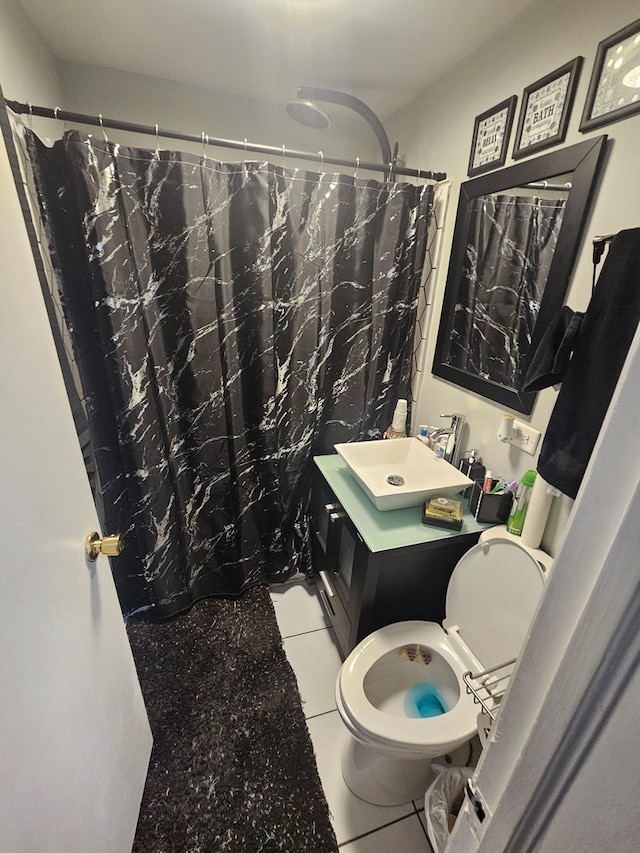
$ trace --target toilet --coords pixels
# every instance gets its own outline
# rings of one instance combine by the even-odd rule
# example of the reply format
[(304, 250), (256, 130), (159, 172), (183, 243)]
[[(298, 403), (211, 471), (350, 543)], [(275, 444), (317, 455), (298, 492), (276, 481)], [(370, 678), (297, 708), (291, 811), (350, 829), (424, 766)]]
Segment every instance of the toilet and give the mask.
[(346, 785), (361, 799), (379, 805), (396, 805), (422, 798), (432, 777), (431, 762), (458, 765), (467, 763), (480, 709), (465, 687), (464, 672), (478, 673), (518, 657), (546, 581), (543, 569), (533, 551), (491, 529), (460, 559), (449, 581), (443, 625), (422, 620), (393, 623), (370, 634), (348, 655), (338, 674), (335, 691), (337, 708), (350, 735), (342, 756), (342, 772)]

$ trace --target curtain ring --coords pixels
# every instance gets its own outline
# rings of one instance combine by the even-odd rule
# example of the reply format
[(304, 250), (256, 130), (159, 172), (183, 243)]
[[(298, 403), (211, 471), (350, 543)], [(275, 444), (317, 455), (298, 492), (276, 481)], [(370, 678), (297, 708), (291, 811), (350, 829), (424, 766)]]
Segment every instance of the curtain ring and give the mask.
[[(54, 115), (54, 119), (62, 121), (62, 120), (59, 115), (60, 111), (60, 107), (55, 107), (53, 111)], [(66, 134), (67, 128), (67, 126), (66, 121), (63, 121), (63, 129)]]
[(29, 127), (32, 131), (33, 129), (32, 125), (33, 115), (33, 109), (32, 105), (30, 101), (27, 101), (28, 112), (29, 116)]
[(242, 162), (243, 166), (244, 180), (249, 181), (248, 158), (247, 147), (248, 143), (246, 137), (244, 137), (244, 158)]
[(102, 130), (103, 136), (105, 143), (109, 143), (108, 137), (105, 130), (103, 123), (103, 118), (102, 114), (99, 114), (98, 117), (100, 126)]
[(159, 127), (157, 123), (155, 125), (156, 148), (155, 153), (157, 158), (159, 158)]
[(324, 157), (323, 153), (320, 149), (318, 152), (319, 158), (319, 162), (320, 172), (323, 172), (324, 162)]
[(282, 146), (282, 166), (284, 172), (285, 167), (285, 163), (286, 151), (284, 143)]
[[(207, 159), (206, 149), (206, 145), (208, 142), (208, 135), (203, 131), (201, 132), (202, 150), (202, 156), (205, 164)], [(206, 139), (206, 143), (205, 142)]]
[(360, 159), (357, 155), (356, 158), (356, 165), (353, 177), (354, 177), (354, 182), (357, 178), (357, 174), (359, 169), (360, 162)]

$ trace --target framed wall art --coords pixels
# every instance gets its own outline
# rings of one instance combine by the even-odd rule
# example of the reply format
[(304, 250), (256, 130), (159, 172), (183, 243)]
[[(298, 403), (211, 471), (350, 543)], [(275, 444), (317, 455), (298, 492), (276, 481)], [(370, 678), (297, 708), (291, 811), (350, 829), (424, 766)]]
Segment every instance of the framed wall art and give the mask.
[(468, 172), (469, 177), (475, 176), (504, 164), (512, 126), (517, 97), (514, 95), (475, 118), (474, 130)]
[(584, 132), (627, 117), (632, 114), (640, 111), (640, 18), (599, 43), (579, 131)]
[(524, 90), (513, 154), (513, 159), (519, 159), (564, 141), (583, 57), (579, 56), (532, 84)]

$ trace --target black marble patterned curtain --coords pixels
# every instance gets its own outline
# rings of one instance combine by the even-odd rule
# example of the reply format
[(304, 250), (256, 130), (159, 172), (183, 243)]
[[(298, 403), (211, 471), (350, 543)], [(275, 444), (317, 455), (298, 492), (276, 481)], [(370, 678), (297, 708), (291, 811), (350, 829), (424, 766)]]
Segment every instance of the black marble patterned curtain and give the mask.
[(202, 596), (235, 596), (253, 585), (309, 569), (307, 514), (313, 455), (332, 452), (334, 442), (379, 437), (389, 423), (397, 397), (408, 395), (417, 294), (432, 203), (432, 188), (359, 181), (344, 176), (284, 170), (265, 163), (226, 164), (181, 153), (122, 148), (72, 130), (49, 149), (30, 134), (29, 148), (87, 401), (109, 529), (125, 531), (126, 549), (112, 564), (124, 613), (151, 607), (158, 619), (181, 611)]
[(564, 213), (566, 198), (545, 199), (536, 197), (504, 194), (478, 197), (471, 205), (468, 233), (469, 237), (460, 284), (460, 298), (455, 310), (451, 341), (446, 363), (508, 387), (518, 387), (530, 348), (533, 330), (539, 310)]

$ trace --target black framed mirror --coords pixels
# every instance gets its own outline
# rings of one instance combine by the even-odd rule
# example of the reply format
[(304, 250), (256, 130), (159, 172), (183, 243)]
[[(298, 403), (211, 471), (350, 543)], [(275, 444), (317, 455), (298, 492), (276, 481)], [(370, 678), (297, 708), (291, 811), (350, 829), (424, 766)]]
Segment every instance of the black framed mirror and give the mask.
[(563, 304), (608, 138), (603, 135), (462, 183), (432, 373), (521, 413), (530, 414), (536, 395), (521, 390), (528, 363), (546, 327)]

